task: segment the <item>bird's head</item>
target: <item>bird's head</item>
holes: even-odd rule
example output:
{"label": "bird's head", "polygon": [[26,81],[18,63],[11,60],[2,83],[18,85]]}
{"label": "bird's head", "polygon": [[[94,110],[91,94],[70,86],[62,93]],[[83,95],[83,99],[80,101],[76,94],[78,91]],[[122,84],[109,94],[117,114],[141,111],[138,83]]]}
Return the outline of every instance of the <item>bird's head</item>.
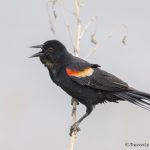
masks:
{"label": "bird's head", "polygon": [[39,57],[41,61],[43,64],[52,63],[62,63],[67,55],[69,54],[66,49],[64,45],[60,42],[56,40],[50,40],[48,41],[47,41],[43,44],[29,47],[32,48],[40,48],[41,50],[41,51],[31,56],[32,57]]}

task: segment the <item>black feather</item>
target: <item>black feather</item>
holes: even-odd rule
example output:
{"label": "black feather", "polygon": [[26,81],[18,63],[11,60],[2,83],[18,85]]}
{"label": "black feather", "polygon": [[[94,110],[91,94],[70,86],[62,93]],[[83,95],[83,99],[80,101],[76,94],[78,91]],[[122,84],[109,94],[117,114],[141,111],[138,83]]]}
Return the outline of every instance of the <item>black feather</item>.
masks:
{"label": "black feather", "polygon": [[132,103],[145,109],[150,111],[150,94],[145,93],[140,91],[134,90],[132,91],[117,93],[115,95],[124,100],[126,100]]}

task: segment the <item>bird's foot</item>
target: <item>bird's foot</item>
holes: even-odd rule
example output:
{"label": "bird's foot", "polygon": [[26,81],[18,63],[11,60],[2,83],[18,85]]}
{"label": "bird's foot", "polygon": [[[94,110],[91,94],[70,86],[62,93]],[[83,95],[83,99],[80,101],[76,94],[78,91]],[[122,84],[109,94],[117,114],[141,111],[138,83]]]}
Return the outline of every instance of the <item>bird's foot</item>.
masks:
{"label": "bird's foot", "polygon": [[80,131],[79,124],[78,122],[77,122],[73,124],[70,129],[70,135],[71,137],[73,132],[76,133]]}

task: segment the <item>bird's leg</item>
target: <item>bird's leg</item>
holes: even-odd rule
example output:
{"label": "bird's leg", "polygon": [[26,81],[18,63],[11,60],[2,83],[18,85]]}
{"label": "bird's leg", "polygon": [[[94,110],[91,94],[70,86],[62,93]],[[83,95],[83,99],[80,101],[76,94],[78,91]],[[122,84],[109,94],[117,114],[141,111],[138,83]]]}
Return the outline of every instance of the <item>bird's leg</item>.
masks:
{"label": "bird's leg", "polygon": [[87,107],[86,113],[77,121],[71,126],[70,131],[70,136],[71,136],[73,132],[77,132],[80,131],[79,124],[92,112],[93,106],[89,106],[91,107]]}
{"label": "bird's leg", "polygon": [[[79,101],[75,98],[72,98],[71,101],[71,105],[73,105],[72,114],[73,117],[75,113],[76,115],[76,105],[79,105]],[[76,118],[76,117],[75,116],[75,118]]]}
{"label": "bird's leg", "polygon": [[74,101],[75,101],[77,105],[79,105],[79,101],[75,98],[72,98],[71,101],[71,105],[73,105]]}
{"label": "bird's leg", "polygon": [[85,118],[90,114],[87,113],[85,114],[76,122],[71,126],[70,131],[70,136],[71,136],[73,132],[79,132],[80,130],[79,125],[83,120]]}

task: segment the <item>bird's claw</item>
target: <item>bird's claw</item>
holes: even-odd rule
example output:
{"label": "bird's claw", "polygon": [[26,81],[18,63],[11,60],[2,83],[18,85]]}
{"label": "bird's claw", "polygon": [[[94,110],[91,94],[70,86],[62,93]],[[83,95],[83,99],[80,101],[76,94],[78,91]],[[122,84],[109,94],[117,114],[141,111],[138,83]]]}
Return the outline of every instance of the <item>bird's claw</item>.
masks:
{"label": "bird's claw", "polygon": [[71,137],[73,132],[76,133],[80,131],[79,124],[80,123],[75,123],[71,126],[70,131],[70,135]]}

